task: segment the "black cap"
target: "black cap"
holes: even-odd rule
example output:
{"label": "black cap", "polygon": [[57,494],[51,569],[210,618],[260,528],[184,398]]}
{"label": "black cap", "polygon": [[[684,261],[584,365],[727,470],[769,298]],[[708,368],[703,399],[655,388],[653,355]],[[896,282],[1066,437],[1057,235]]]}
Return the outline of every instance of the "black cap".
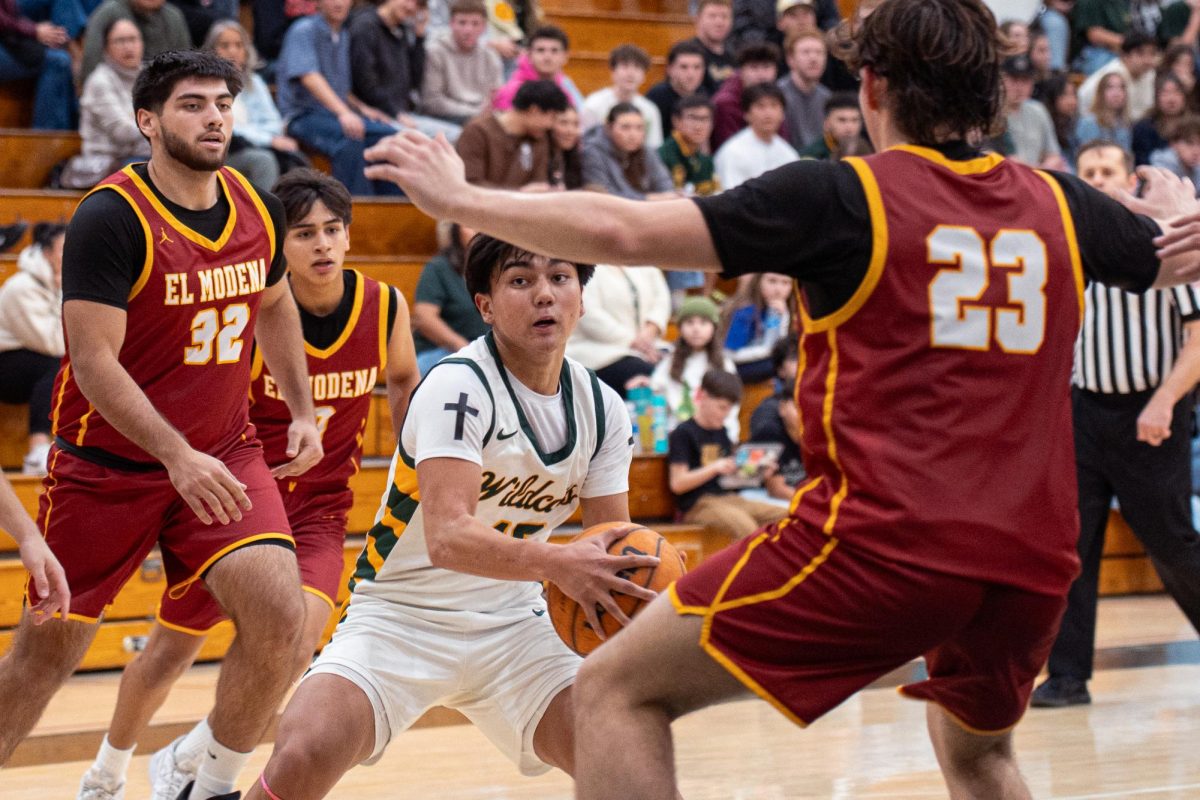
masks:
{"label": "black cap", "polygon": [[1004,60],[1001,67],[1004,74],[1011,77],[1022,78],[1033,78],[1035,75],[1035,70],[1029,58],[1025,55],[1016,55],[1008,57]]}

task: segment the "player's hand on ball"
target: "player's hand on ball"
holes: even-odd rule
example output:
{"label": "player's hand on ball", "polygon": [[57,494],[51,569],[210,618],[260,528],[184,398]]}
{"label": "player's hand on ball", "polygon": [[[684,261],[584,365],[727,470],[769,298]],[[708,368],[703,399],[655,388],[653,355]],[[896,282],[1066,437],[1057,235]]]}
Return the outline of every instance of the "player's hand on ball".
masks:
{"label": "player's hand on ball", "polygon": [[419,131],[407,130],[383,139],[365,151],[365,158],[372,163],[364,172],[371,180],[386,180],[397,184],[415,205],[435,218],[450,218],[448,200],[458,193],[469,191],[462,160],[442,134],[432,139]]}
{"label": "player's hand on ball", "polygon": [[630,619],[613,596],[614,592],[628,595],[646,601],[653,600],[658,594],[623,577],[619,573],[645,567],[656,567],[661,559],[648,555],[629,555],[615,556],[608,553],[609,546],[640,525],[630,523],[610,528],[600,535],[563,545],[559,549],[555,573],[548,578],[580,605],[590,626],[601,638],[605,638],[597,606],[624,626],[629,624]]}
{"label": "player's hand on ball", "polygon": [[40,600],[30,611],[35,625],[39,625],[52,618],[58,612],[65,621],[69,612],[70,592],[64,570],[43,539],[30,537],[24,540],[19,548],[21,561],[30,574]]}
{"label": "player's hand on ball", "polygon": [[172,483],[181,496],[204,524],[212,524],[214,518],[223,524],[242,519],[242,510],[251,510],[252,504],[245,492],[246,486],[239,481],[220,460],[188,447],[181,455],[165,464]]}
{"label": "player's hand on ball", "polygon": [[320,432],[312,421],[292,421],[289,427],[286,454],[291,460],[272,469],[272,475],[277,479],[302,475],[322,459],[323,451]]}

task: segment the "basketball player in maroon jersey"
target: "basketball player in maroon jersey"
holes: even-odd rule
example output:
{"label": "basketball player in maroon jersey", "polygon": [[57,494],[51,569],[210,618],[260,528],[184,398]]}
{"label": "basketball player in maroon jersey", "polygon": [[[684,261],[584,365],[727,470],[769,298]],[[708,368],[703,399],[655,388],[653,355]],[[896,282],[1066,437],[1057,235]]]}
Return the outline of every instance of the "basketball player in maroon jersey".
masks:
{"label": "basketball player in maroon jersey", "polygon": [[[344,564],[343,545],[354,494],[348,483],[361,464],[363,438],[376,382],[387,380],[389,410],[394,429],[399,431],[410,395],[419,380],[406,305],[397,290],[342,266],[350,243],[351,195],[337,180],[311,169],[289,171],[272,190],[287,213],[288,229],[284,244],[292,291],[300,310],[309,375],[324,452],[323,460],[300,477],[278,481],[295,542],[306,607],[305,623],[294,671],[296,676],[307,666],[334,609]],[[226,617],[207,591],[197,588],[178,600],[165,593],[145,650],[125,668],[109,732],[97,758],[82,780],[79,800],[108,800],[119,796],[129,758],[140,735],[177,680],[195,660],[211,628]],[[250,413],[269,464],[285,463],[290,411],[279,395],[279,387],[256,349],[253,357]],[[171,746],[172,761],[180,770],[155,784],[155,794],[173,799],[192,777],[206,742],[202,724]],[[157,763],[166,763],[164,754],[154,756]]]}
{"label": "basketball player in maroon jersey", "polygon": [[[286,461],[273,470],[276,477],[297,476],[321,459],[321,449],[305,367],[298,313],[283,278],[283,214],[278,202],[223,165],[231,130],[233,97],[240,89],[240,77],[226,61],[202,52],[169,52],[146,65],[133,88],[137,123],[151,144],[151,160],[113,174],[81,202],[68,232],[64,256],[64,321],[69,349],[56,382],[53,418],[55,434],[38,522],[65,571],[73,594],[68,622],[34,628],[27,612],[0,667],[0,764],[32,727],[57,687],[73,672],[94,637],[105,608],[154,545],[160,546],[172,596],[180,600],[201,580],[235,621],[239,633],[224,662],[210,721],[213,737],[192,800],[221,795],[264,731],[289,684],[305,609],[285,510],[247,414],[252,338],[256,333],[292,413]],[[40,601],[37,586],[29,586],[29,606]]]}
{"label": "basketball player in maroon jersey", "polygon": [[[1171,226],[1128,211],[1071,176],[1036,171],[970,147],[999,114],[999,44],[994,18],[980,0],[888,0],[846,37],[849,57],[862,76],[861,103],[877,156],[831,163],[798,161],[717,197],[646,204],[593,195],[523,196],[468,187],[447,143],[404,133],[369,151],[371,177],[394,179],[425,211],[566,259],[723,270],[730,277],[765,268],[798,280],[804,332],[797,391],[808,480],[796,492],[788,518],[705,561],[583,665],[577,717],[578,797],[670,798],[675,790],[670,720],[699,708],[753,691],[799,725],[811,722],[886,672],[923,654],[930,679],[902,688],[907,696],[927,700],[929,732],[952,797],[1019,798],[1030,796],[1013,758],[1011,735],[1054,638],[1068,588],[1077,570],[1075,491],[1068,386],[1085,276],[1135,291],[1194,278],[1200,261],[1192,251],[1159,262],[1154,239]],[[1197,208],[1189,187],[1160,171],[1149,175],[1154,208],[1166,219]]]}

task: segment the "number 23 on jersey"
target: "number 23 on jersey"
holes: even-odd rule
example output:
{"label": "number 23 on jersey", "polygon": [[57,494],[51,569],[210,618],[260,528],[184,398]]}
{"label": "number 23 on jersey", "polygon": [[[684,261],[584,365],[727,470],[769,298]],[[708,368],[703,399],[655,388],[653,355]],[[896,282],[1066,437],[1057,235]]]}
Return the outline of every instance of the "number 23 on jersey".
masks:
{"label": "number 23 on jersey", "polygon": [[[931,321],[931,344],[935,347],[987,351],[995,343],[1004,353],[1032,355],[1039,350],[1044,338],[1046,315],[1047,254],[1044,241],[1032,230],[1001,229],[989,242],[973,227],[938,225],[927,238],[928,259],[931,264],[948,266],[938,271],[929,286]],[[991,305],[982,300],[993,277],[1002,275],[1007,279],[1007,295],[1003,306]]]}

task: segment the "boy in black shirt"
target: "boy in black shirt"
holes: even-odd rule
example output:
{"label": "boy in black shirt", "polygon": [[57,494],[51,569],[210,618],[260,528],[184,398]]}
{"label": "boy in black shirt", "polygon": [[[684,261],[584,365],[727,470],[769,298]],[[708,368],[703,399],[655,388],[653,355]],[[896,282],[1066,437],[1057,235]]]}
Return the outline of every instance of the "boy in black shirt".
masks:
{"label": "boy in black shirt", "polygon": [[738,376],[719,370],[709,370],[703,377],[696,399],[694,416],[676,427],[669,437],[669,485],[685,522],[703,525],[738,538],[747,536],[763,525],[777,522],[786,515],[786,507],[744,499],[735,491],[722,489],[719,478],[734,472],[733,446],[724,428],[725,421],[735,404],[741,401],[742,384]]}

